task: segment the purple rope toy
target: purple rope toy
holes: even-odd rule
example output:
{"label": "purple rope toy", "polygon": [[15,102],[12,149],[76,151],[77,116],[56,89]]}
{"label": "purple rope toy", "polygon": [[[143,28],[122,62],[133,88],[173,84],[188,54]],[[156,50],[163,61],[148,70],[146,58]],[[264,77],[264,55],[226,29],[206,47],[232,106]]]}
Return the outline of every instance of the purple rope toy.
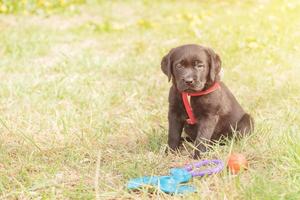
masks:
{"label": "purple rope toy", "polygon": [[[192,164],[184,166],[184,169],[189,172],[192,176],[193,177],[198,176],[202,177],[202,176],[214,174],[220,172],[224,167],[224,163],[220,160],[215,159],[213,160],[205,160]],[[213,168],[209,168],[201,171],[196,171],[196,168],[199,168],[203,166],[210,165],[213,164],[217,165],[217,166]]]}

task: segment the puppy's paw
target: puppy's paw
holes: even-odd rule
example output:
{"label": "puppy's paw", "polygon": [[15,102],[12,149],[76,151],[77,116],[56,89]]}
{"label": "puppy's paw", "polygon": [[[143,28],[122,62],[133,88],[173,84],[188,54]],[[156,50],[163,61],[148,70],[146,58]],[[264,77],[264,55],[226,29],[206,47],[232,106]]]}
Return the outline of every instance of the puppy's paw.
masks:
{"label": "puppy's paw", "polygon": [[193,157],[193,159],[195,159],[196,160],[201,159],[201,152],[199,150],[195,150]]}
{"label": "puppy's paw", "polygon": [[207,150],[207,147],[203,144],[196,143],[195,146],[196,147],[194,151],[193,159],[201,159],[203,152],[204,154]]}

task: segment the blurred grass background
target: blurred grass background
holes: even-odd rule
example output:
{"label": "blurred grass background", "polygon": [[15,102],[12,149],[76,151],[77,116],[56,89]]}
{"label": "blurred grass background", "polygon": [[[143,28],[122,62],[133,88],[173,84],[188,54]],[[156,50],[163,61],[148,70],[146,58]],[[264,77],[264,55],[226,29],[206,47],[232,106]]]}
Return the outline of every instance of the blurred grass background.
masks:
{"label": "blurred grass background", "polygon": [[232,176],[225,170],[219,175],[196,179],[191,182],[198,188],[198,193],[185,196],[184,199],[300,199],[300,138],[299,134],[300,36],[300,2],[296,0],[196,1],[146,1],[54,0],[0,1],[0,182],[0,199],[96,199],[182,199],[177,196],[169,196],[153,189],[151,194],[145,189],[137,193],[129,193],[124,186],[129,178],[147,175],[166,175],[170,167],[183,165],[194,161],[189,157],[190,149],[186,143],[180,155],[165,155],[167,132],[167,97],[170,84],[160,70],[160,59],[173,47],[187,43],[196,43],[210,46],[221,56],[225,75],[223,79],[246,110],[255,117],[256,129],[253,135],[238,142],[229,141],[225,146],[216,145],[203,158],[219,158],[225,161],[231,151],[244,153],[250,162],[250,169],[238,176]]}
{"label": "blurred grass background", "polygon": [[34,14],[50,14],[54,12],[65,11],[67,10],[74,11],[76,6],[80,4],[86,3],[86,1],[84,0],[0,0],[0,13],[9,14],[13,13]]}

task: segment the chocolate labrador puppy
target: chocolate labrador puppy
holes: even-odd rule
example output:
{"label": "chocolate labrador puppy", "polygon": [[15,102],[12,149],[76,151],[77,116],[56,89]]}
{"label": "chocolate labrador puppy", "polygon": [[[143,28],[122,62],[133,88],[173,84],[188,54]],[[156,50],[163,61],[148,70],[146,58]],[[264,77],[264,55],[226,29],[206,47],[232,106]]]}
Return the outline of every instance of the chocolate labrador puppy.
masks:
{"label": "chocolate labrador puppy", "polygon": [[[161,69],[168,77],[169,81],[172,80],[172,85],[169,92],[169,108],[168,119],[169,123],[168,144],[171,150],[177,150],[180,144],[183,128],[188,136],[194,143],[197,150],[195,151],[194,158],[199,158],[201,152],[206,151],[206,143],[210,143],[211,141],[218,140],[223,136],[228,137],[232,136],[235,131],[241,136],[248,134],[253,130],[253,120],[251,116],[247,114],[224,83],[220,81],[221,59],[212,49],[202,46],[193,44],[189,44],[174,48],[161,60]],[[189,124],[185,121],[188,117],[186,109],[181,95],[183,92],[191,94],[207,90],[217,83],[219,87],[215,90],[207,94],[200,96],[191,96],[190,101],[191,108],[196,120],[195,124]]]}

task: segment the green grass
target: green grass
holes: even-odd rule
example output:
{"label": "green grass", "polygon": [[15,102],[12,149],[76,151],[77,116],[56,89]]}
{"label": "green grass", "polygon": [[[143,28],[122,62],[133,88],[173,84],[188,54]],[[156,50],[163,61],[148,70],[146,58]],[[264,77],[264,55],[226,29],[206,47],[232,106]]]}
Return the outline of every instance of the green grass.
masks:
{"label": "green grass", "polygon": [[32,13],[39,14],[52,14],[60,11],[67,10],[75,13],[77,10],[76,4],[81,4],[86,2],[86,0],[0,0],[0,13],[17,13],[30,14],[28,13],[34,14]]}
{"label": "green grass", "polygon": [[77,5],[77,12],[65,8],[52,14],[41,12],[33,15],[16,10],[17,14],[0,14],[0,199],[96,199],[182,199],[178,196],[170,196],[154,190],[151,195],[146,189],[136,193],[129,193],[124,186],[129,178],[146,175],[165,175],[171,166],[180,166],[193,161],[189,156],[191,148],[182,149],[181,155],[165,155],[167,135],[167,99],[169,84],[160,69],[160,61],[170,48],[187,43],[196,43],[211,46],[221,56],[225,73],[223,80],[231,89],[245,109],[254,116],[256,123],[255,133],[237,143],[229,140],[226,146],[215,146],[212,151],[205,154],[204,158],[219,158],[225,161],[230,151],[243,153],[249,159],[250,169],[237,176],[232,176],[225,169],[220,175],[193,179],[192,184],[198,188],[198,193],[185,196],[186,199],[300,199],[300,193],[300,95],[300,45],[300,5],[298,0],[220,1],[94,1]]}

